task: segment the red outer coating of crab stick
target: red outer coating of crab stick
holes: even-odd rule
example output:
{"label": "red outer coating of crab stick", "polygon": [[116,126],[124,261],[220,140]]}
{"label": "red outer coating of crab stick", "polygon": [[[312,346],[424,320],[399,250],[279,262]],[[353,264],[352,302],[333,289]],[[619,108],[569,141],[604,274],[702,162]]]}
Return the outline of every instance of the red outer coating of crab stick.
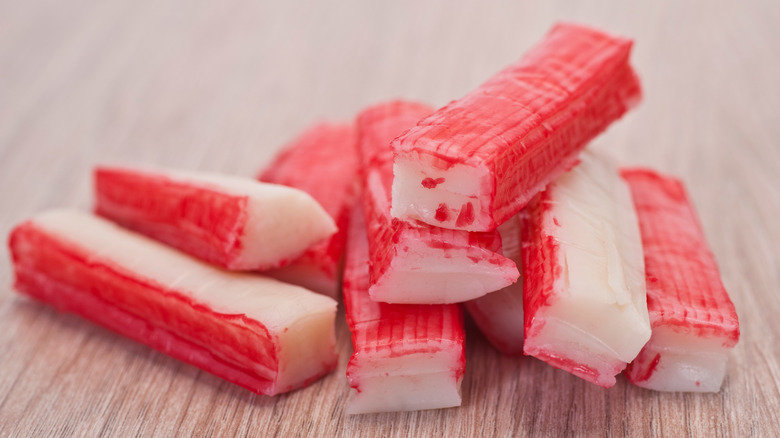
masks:
{"label": "red outer coating of crab stick", "polygon": [[365,224],[361,209],[356,207],[353,214],[349,233],[343,285],[346,318],[352,335],[353,353],[347,367],[347,377],[352,391],[346,412],[352,414],[387,411],[399,411],[450,407],[460,405],[460,385],[465,369],[465,339],[461,309],[455,304],[427,305],[376,303],[369,296],[369,252]]}
{"label": "red outer coating of crab stick", "polygon": [[358,160],[356,149],[357,134],[353,123],[320,123],[310,127],[285,147],[257,177],[260,181],[284,185],[302,190],[312,196],[336,222],[339,230],[327,240],[314,245],[287,267],[266,273],[276,277],[331,296],[337,296],[341,262],[345,247],[350,211],[356,199]]}
{"label": "red outer coating of crab stick", "polygon": [[[307,385],[336,367],[334,321],[337,302],[297,287],[255,275],[222,271],[144,237],[122,229],[102,219],[84,213],[55,211],[40,215],[17,226],[10,235],[9,244],[15,269],[17,290],[63,311],[72,312],[130,338],[259,394],[274,395]],[[263,305],[273,306],[276,314],[262,321],[253,315],[268,314]],[[74,234],[88,242],[69,240]]]}
{"label": "red outer coating of crab stick", "polygon": [[416,219],[436,226],[473,231],[490,231],[519,211],[552,180],[574,165],[578,154],[590,140],[603,131],[640,100],[641,92],[638,79],[629,64],[632,41],[574,24],[557,24],[544,39],[516,63],[511,65],[459,100],[454,101],[422,120],[414,128],[394,140],[396,178],[393,189],[393,217]]}
{"label": "red outer coating of crab stick", "polygon": [[515,282],[520,273],[514,262],[500,254],[501,242],[499,232],[475,233],[439,228],[420,223],[412,223],[393,218],[390,214],[390,192],[393,178],[391,140],[398,134],[432,111],[429,107],[412,102],[394,101],[367,108],[358,117],[358,145],[363,174],[363,205],[367,222],[371,264],[371,287],[369,291],[372,299],[385,302],[420,304],[437,304],[466,301],[492,292]]}
{"label": "red outer coating of crab stick", "polygon": [[[624,169],[620,173],[630,187],[638,216],[644,249],[647,285],[647,303],[653,335],[649,343],[626,371],[627,378],[637,385],[658,389],[662,382],[652,384],[654,374],[663,370],[672,359],[675,347],[695,354],[696,350],[719,350],[724,354],[737,343],[740,333],[737,313],[721,280],[714,256],[710,251],[695,212],[681,181],[646,169]],[[675,384],[683,386],[662,388],[668,390],[695,390],[704,382],[692,381],[687,387],[680,373]],[[718,391],[725,371],[725,358],[722,371],[717,372],[708,390]],[[696,366],[688,364],[688,377]],[[715,366],[712,361],[704,367]]]}
{"label": "red outer coating of crab stick", "polygon": [[334,221],[311,196],[302,191],[280,185],[263,183],[250,179],[225,175],[167,170],[148,170],[101,166],[95,169],[95,212],[133,230],[154,238],[211,263],[233,270],[262,270],[284,266],[299,256],[312,245],[326,239],[337,231]]}

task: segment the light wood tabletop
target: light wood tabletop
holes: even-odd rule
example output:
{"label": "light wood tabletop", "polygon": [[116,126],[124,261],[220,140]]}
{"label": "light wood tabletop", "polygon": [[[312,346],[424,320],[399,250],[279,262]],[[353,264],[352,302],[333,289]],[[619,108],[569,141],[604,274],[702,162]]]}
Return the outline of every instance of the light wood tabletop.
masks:
{"label": "light wood tabletop", "polygon": [[462,407],[441,410],[349,416],[343,414],[348,388],[344,372],[351,348],[342,309],[337,324],[338,370],[305,388],[275,398],[259,396],[69,314],[64,314],[15,293],[9,254],[4,250],[0,262],[0,436],[750,436],[780,436],[780,59],[780,4],[776,1],[537,1],[469,2],[464,1],[322,2],[130,0],[0,1],[0,232],[6,237],[14,224],[52,207],[92,208],[91,170],[98,163],[138,163],[254,176],[283,144],[316,120],[348,120],[366,105],[401,97],[442,105],[461,96],[538,42],[555,21],[577,21],[635,39],[632,61],[642,80],[644,95],[641,105],[595,140],[592,147],[610,150],[624,164],[650,166],[678,176],[686,183],[741,321],[741,339],[730,355],[724,387],[716,394],[662,393],[636,388],[621,377],[612,389],[599,388],[529,357],[503,357],[468,322],[467,361]]}

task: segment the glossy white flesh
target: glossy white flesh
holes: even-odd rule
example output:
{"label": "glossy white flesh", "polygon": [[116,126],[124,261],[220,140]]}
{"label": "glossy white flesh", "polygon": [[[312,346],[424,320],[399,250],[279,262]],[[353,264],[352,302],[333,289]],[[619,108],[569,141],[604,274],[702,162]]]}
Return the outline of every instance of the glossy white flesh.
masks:
{"label": "glossy white flesh", "polygon": [[[631,369],[626,371],[649,376],[645,379],[632,378],[632,383],[643,388],[660,391],[703,392],[719,392],[725,376],[728,354],[732,347],[727,339],[717,337],[706,339],[692,333],[680,333],[668,327],[656,327],[650,340],[637,357]],[[647,372],[647,366],[652,366],[651,372]]]}
{"label": "glossy white flesh", "polygon": [[628,187],[620,177],[616,166],[607,158],[586,149],[580,164],[547,187],[550,196],[549,209],[543,215],[543,234],[552,236],[558,247],[554,264],[562,268],[553,285],[553,292],[547,303],[536,310],[532,327],[526,326],[525,354],[560,358],[564,369],[578,374],[580,368],[588,368],[593,382],[606,387],[614,385],[615,377],[640,351],[651,335],[646,299],[643,253],[638,222]]}
{"label": "glossy white flesh", "polygon": [[364,355],[351,359],[350,364],[356,371],[352,373],[350,394],[346,410],[347,414],[435,409],[461,406],[460,379],[456,377],[457,371],[452,366],[462,360],[462,351],[460,346],[453,346],[452,349],[410,354],[394,357],[388,352],[373,352],[370,356]]}

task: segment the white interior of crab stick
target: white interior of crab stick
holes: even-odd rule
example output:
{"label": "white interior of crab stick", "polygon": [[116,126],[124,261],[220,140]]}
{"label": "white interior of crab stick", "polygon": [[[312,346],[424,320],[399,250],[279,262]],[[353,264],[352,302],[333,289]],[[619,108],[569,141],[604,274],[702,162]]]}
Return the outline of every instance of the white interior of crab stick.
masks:
{"label": "white interior of crab stick", "polygon": [[639,227],[628,187],[620,177],[615,165],[605,158],[587,150],[582,156],[582,163],[555,181],[535,200],[529,214],[529,224],[523,223],[524,251],[531,250],[523,259],[526,322],[524,352],[594,383],[606,387],[614,385],[616,375],[638,354],[651,335],[646,300],[643,254]]}

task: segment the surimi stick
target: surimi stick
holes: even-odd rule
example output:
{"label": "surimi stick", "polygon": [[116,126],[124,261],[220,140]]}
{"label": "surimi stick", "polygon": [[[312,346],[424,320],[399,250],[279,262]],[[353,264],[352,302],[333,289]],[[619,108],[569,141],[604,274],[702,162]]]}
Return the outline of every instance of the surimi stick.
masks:
{"label": "surimi stick", "polygon": [[347,367],[347,376],[351,390],[346,409],[347,414],[444,408],[461,405],[460,385],[465,371],[464,334],[460,309],[456,304],[430,305],[414,305],[379,303],[369,298],[369,252],[365,225],[361,209],[357,207],[353,215],[348,241],[343,287],[346,317],[352,335],[353,353]]}
{"label": "surimi stick", "polygon": [[279,185],[261,183],[250,179],[217,174],[166,170],[148,170],[101,166],[95,169],[95,209],[96,213],[129,228],[159,240],[211,263],[233,270],[261,270],[283,266],[299,256],[310,246],[331,236],[337,229],[331,217],[311,196],[299,190]]}
{"label": "surimi stick", "polygon": [[373,106],[361,112],[357,121],[359,136],[358,142],[363,172],[364,191],[362,197],[368,231],[371,265],[371,285],[369,291],[371,298],[377,301],[396,303],[433,304],[460,302],[479,297],[514,283],[520,275],[514,262],[501,255],[501,240],[498,232],[476,233],[434,227],[424,224],[407,222],[392,218],[390,214],[390,193],[392,182],[392,151],[389,146],[392,139],[432,111],[429,107],[412,102],[394,101]]}
{"label": "surimi stick", "polygon": [[65,311],[72,312],[173,357],[193,365],[259,394],[274,395],[304,386],[334,369],[337,363],[334,326],[336,302],[332,299],[301,288],[257,275],[220,270],[143,236],[125,230],[101,218],[76,211],[57,210],[41,214],[19,225],[12,231],[9,241],[16,276],[15,285],[18,291]]}
{"label": "surimi stick", "polygon": [[522,228],[525,329],[524,352],[600,386],[609,387],[615,384],[615,376],[631,362],[649,339],[651,334],[646,300],[642,246],[638,222],[628,186],[620,177],[616,166],[604,157],[587,150],[582,155],[582,163],[553,182],[524,210]]}
{"label": "surimi stick", "polygon": [[285,147],[257,177],[260,181],[293,187],[309,194],[319,203],[338,225],[338,231],[329,238],[314,245],[288,266],[265,273],[279,279],[334,297],[339,294],[338,285],[342,258],[345,246],[350,211],[356,199],[357,173],[356,131],[353,123],[319,123],[307,129]]}
{"label": "surimi stick", "polygon": [[[524,324],[523,301],[523,281],[521,277],[517,282],[502,289],[463,303],[465,308],[480,330],[492,345],[505,355],[519,355],[523,353]],[[502,242],[502,251],[504,256],[514,261],[520,267],[522,263],[521,250],[520,216],[516,215],[498,227]]]}
{"label": "surimi stick", "polygon": [[645,388],[665,391],[718,392],[725,376],[728,353],[737,343],[740,333],[736,311],[722,283],[714,257],[709,250],[698,220],[681,181],[646,169],[624,169],[621,173],[631,189],[638,216],[643,241],[647,283],[647,299],[652,337],[626,371],[626,377],[634,384]]}
{"label": "surimi stick", "polygon": [[560,24],[554,27],[545,39],[516,63],[509,66],[468,94],[433,113],[393,142],[395,154],[392,215],[397,218],[416,219],[435,226],[472,231],[491,231],[515,214],[551,181],[575,164],[579,153],[591,139],[604,130],[640,100],[640,84],[628,62],[632,41],[578,25]]}

